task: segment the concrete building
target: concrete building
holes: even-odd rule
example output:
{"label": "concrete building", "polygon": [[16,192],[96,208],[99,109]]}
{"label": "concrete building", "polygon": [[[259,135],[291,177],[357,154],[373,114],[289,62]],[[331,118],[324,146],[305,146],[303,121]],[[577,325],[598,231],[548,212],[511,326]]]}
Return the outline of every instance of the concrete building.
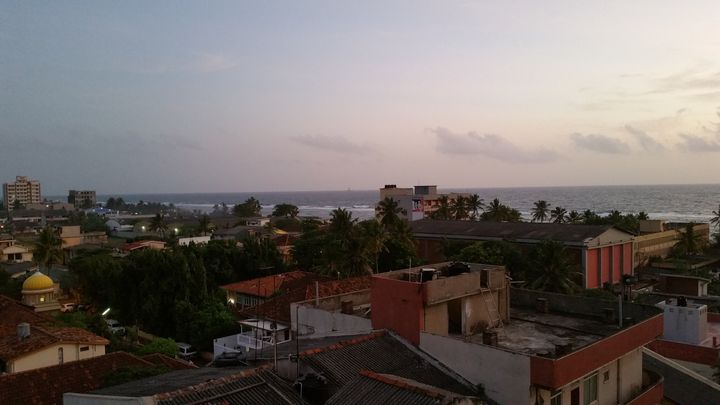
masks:
{"label": "concrete building", "polygon": [[24,206],[27,204],[38,203],[42,202],[40,181],[34,180],[30,180],[25,176],[16,176],[16,181],[12,183],[3,183],[3,205],[9,210],[13,210],[16,202]]}
{"label": "concrete building", "polygon": [[[687,224],[679,223],[667,223],[661,220],[645,220],[640,222],[640,235],[635,236],[633,243],[633,249],[634,255],[633,264],[634,268],[641,266],[647,265],[649,260],[654,257],[663,259],[668,257],[672,253],[673,249],[685,230]],[[693,226],[694,233],[700,237],[699,244],[705,244],[709,243],[710,233],[710,225],[707,223],[698,223]]]}
{"label": "concrete building", "polygon": [[523,250],[529,250],[535,245],[546,240],[552,240],[563,243],[566,248],[571,264],[579,266],[583,275],[583,286],[589,289],[600,288],[607,284],[619,284],[624,274],[633,274],[633,235],[609,225],[588,225],[522,222],[518,223],[481,221],[462,221],[425,219],[410,223],[418,248],[418,253],[421,258],[431,263],[446,260],[443,256],[443,244],[447,241],[466,242],[489,241],[504,241],[513,243]]}
{"label": "concrete building", "polygon": [[372,313],[373,327],[391,329],[473,384],[483,386],[488,397],[502,404],[659,404],[663,397],[662,377],[642,367],[642,347],[662,334],[662,313],[655,307],[626,303],[622,304],[623,323],[621,327],[613,302],[527,290],[508,289],[501,266],[467,265],[465,269],[445,263],[435,265],[401,270],[373,276],[372,293]]}
{"label": "concrete building", "polygon": [[13,263],[23,263],[32,261],[33,257],[32,251],[23,245],[17,244],[15,239],[8,235],[0,235],[0,262]]}
{"label": "concrete building", "polygon": [[58,288],[51,278],[38,271],[36,271],[25,280],[22,285],[22,303],[35,309],[36,312],[57,312],[61,309],[57,298],[58,294]]}
{"label": "concrete building", "polygon": [[451,203],[459,196],[467,197],[469,194],[454,193],[444,194],[438,193],[436,185],[423,185],[412,188],[399,188],[393,184],[389,184],[380,189],[379,195],[381,201],[388,197],[390,197],[397,201],[399,207],[405,210],[405,214],[400,217],[413,221],[429,217],[432,213],[438,209],[441,197],[447,197]]}
{"label": "concrete building", "polygon": [[62,248],[65,249],[80,245],[102,245],[107,243],[107,235],[104,231],[88,232],[81,232],[81,228],[78,224],[74,226],[62,226],[58,227],[58,235],[62,242]]}
{"label": "concrete building", "polygon": [[73,204],[74,207],[79,209],[82,208],[91,208],[97,205],[96,190],[69,190],[67,199],[68,203]]}

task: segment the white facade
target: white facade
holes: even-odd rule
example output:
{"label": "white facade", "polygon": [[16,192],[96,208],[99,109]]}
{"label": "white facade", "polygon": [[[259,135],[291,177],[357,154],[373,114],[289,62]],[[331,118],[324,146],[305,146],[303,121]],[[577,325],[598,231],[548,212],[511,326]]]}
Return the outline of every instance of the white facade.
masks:
{"label": "white facade", "polygon": [[667,301],[657,304],[657,306],[664,309],[663,334],[663,339],[698,345],[707,338],[708,329],[707,320],[707,306],[688,302],[683,306],[678,306],[678,299],[668,299]]}

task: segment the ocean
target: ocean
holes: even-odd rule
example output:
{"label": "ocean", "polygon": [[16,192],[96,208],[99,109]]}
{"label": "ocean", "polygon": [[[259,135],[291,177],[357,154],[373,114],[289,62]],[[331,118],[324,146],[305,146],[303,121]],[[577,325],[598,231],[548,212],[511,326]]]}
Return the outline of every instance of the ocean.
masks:
{"label": "ocean", "polygon": [[[487,202],[497,198],[503,203],[519,210],[525,219],[529,219],[533,203],[538,200],[547,200],[551,207],[559,206],[581,212],[589,208],[601,215],[616,210],[626,213],[647,212],[650,218],[681,222],[707,222],[720,203],[720,184],[707,185],[668,185],[545,187],[491,188],[456,188],[440,189],[439,192],[453,192],[476,193]],[[301,216],[315,216],[327,218],[332,210],[339,207],[349,210],[360,220],[374,217],[374,206],[379,198],[379,190],[347,190],[343,191],[267,192],[148,194],[117,194],[127,202],[137,203],[138,201],[172,203],[180,208],[210,212],[215,204],[226,203],[229,207],[252,196],[259,200],[263,207],[263,214],[269,214],[275,204],[288,203],[299,206]],[[105,202],[110,195],[98,195],[98,201]]]}

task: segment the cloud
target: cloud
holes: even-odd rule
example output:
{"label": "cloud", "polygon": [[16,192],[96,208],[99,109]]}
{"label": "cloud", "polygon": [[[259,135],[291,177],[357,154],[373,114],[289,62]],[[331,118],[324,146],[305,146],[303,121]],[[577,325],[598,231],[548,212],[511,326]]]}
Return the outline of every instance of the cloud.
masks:
{"label": "cloud", "polygon": [[437,128],[430,131],[436,135],[438,141],[437,150],[442,153],[453,155],[482,155],[499,160],[521,163],[544,163],[556,160],[558,156],[556,152],[542,148],[534,150],[528,150],[522,149],[501,136],[491,134],[481,135],[474,132],[470,132],[466,134],[456,134],[445,128]]}
{"label": "cloud", "polygon": [[626,125],[625,128],[630,134],[632,134],[645,151],[655,153],[664,151],[665,147],[660,143],[643,131],[633,127],[629,125]]}
{"label": "cloud", "polygon": [[686,134],[678,134],[683,140],[683,142],[677,144],[678,148],[683,151],[692,153],[720,152],[720,143],[716,141],[709,140],[709,139],[694,135]]}
{"label": "cloud", "polygon": [[607,154],[626,154],[630,152],[630,149],[626,143],[618,139],[599,134],[589,134],[585,135],[578,133],[570,134],[571,139],[575,144],[576,147],[589,150],[595,152]]}
{"label": "cloud", "polygon": [[716,89],[720,88],[720,71],[712,71],[712,72],[692,70],[687,71],[659,78],[653,81],[654,88],[648,93],[666,93],[690,91]]}
{"label": "cloud", "polygon": [[352,142],[341,136],[311,135],[302,135],[289,138],[293,141],[302,145],[314,148],[345,154],[351,154],[362,155],[372,153],[373,149],[367,145],[363,145]]}

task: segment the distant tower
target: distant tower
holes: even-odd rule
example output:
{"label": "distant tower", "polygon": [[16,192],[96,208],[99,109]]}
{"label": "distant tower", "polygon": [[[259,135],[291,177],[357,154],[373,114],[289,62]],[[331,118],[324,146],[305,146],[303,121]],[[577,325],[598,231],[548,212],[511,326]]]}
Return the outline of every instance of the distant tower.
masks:
{"label": "distant tower", "polygon": [[6,209],[11,210],[13,209],[16,201],[23,206],[29,204],[42,202],[40,182],[36,180],[30,180],[25,176],[16,176],[16,181],[13,183],[3,183],[3,202]]}
{"label": "distant tower", "polygon": [[38,271],[36,271],[23,282],[22,289],[22,302],[27,305],[34,307],[36,312],[59,311],[60,305],[56,297],[54,283],[51,278]]}

